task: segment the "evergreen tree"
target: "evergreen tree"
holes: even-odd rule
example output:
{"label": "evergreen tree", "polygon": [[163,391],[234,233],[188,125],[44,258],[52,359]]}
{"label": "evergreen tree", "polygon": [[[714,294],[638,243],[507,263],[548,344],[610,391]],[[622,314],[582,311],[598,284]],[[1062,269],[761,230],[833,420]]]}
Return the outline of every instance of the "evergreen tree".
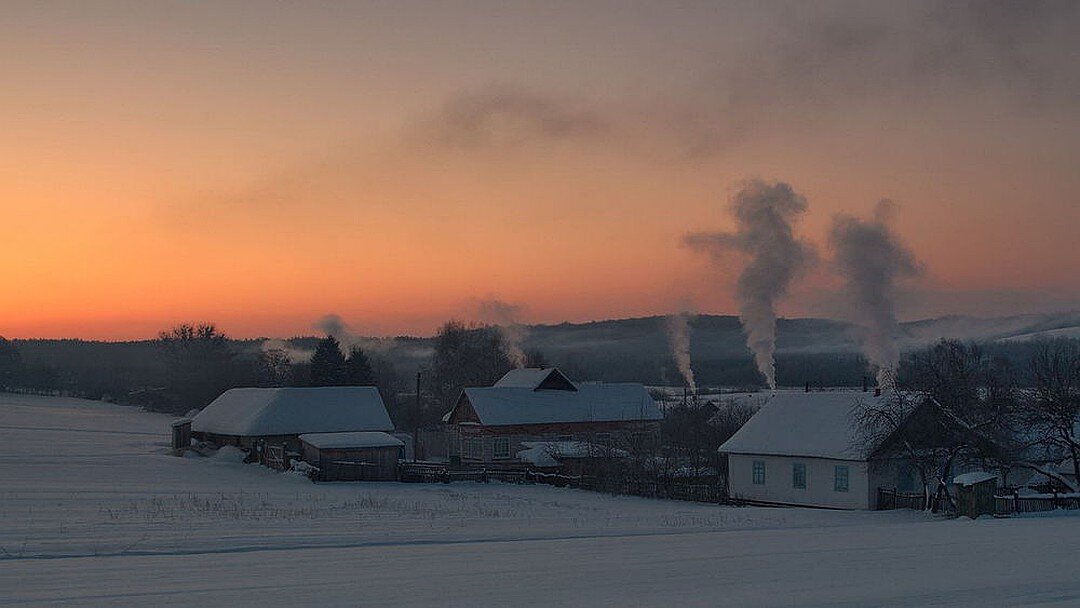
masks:
{"label": "evergreen tree", "polygon": [[367,356],[360,347],[354,346],[350,351],[349,355],[344,364],[344,384],[355,386],[377,386],[375,374],[370,361]]}
{"label": "evergreen tree", "polygon": [[20,383],[22,374],[22,362],[20,354],[18,350],[12,342],[0,337],[0,391],[7,390],[15,387]]}
{"label": "evergreen tree", "polygon": [[328,336],[319,342],[311,359],[310,370],[311,386],[339,386],[346,383],[346,360],[341,351],[340,344],[337,339],[332,336]]}

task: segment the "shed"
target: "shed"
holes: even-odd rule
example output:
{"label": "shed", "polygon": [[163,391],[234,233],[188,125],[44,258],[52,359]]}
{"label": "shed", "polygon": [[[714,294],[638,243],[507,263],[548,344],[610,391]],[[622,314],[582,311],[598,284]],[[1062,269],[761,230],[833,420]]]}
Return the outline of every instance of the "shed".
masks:
{"label": "shed", "polygon": [[226,391],[192,419],[192,431],[195,438],[211,441],[220,445],[233,445],[250,449],[262,444],[284,446],[289,450],[300,450],[298,436],[302,434],[362,431],[393,431],[393,426],[380,395],[375,387],[347,387],[264,388],[237,388]]}
{"label": "shed", "polygon": [[994,496],[997,485],[997,474],[979,471],[966,473],[957,476],[953,479],[953,483],[958,486],[958,496],[957,505],[958,515],[965,516],[975,519],[981,515],[993,515],[995,511],[995,501]]}
{"label": "shed", "polygon": [[183,418],[174,421],[170,424],[171,430],[171,448],[178,454],[190,446],[192,434],[191,432],[192,426],[192,419],[188,418]]}
{"label": "shed", "polygon": [[397,479],[397,464],[406,443],[384,432],[336,432],[332,433],[310,433],[299,436],[304,460],[319,469],[317,479],[321,481],[389,481]]}

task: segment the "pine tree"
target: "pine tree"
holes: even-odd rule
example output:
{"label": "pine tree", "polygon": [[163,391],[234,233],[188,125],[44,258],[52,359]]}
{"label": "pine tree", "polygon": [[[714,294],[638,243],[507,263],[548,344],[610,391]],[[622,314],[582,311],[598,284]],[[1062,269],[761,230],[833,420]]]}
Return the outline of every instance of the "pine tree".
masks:
{"label": "pine tree", "polygon": [[354,346],[350,351],[348,358],[345,362],[344,375],[344,384],[355,386],[374,386],[377,384],[374,371],[368,358],[361,348]]}
{"label": "pine tree", "polygon": [[340,343],[332,336],[328,336],[319,342],[312,357],[310,366],[311,386],[338,386],[345,383],[346,360],[340,349]]}
{"label": "pine tree", "polygon": [[22,371],[22,361],[18,350],[12,342],[0,337],[0,390],[6,390],[15,387],[21,379]]}

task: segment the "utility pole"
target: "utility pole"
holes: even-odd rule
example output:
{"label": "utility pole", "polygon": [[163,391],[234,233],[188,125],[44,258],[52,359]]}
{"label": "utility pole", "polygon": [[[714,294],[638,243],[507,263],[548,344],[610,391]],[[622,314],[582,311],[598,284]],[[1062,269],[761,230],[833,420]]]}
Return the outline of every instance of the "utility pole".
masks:
{"label": "utility pole", "polygon": [[414,460],[419,460],[420,450],[420,437],[419,432],[421,417],[421,372],[418,370],[416,374],[416,390],[413,421],[414,425],[413,433],[414,449]]}

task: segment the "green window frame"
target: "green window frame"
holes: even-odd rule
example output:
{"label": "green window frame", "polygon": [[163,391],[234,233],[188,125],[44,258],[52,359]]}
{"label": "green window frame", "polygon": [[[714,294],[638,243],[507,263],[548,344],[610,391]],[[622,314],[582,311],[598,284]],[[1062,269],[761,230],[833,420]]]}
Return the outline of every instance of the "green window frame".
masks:
{"label": "green window frame", "polygon": [[849,467],[846,465],[836,465],[834,468],[834,492],[849,492],[850,472]]}
{"label": "green window frame", "polygon": [[795,462],[792,466],[792,487],[796,489],[806,489],[807,485],[807,472],[805,463]]}

